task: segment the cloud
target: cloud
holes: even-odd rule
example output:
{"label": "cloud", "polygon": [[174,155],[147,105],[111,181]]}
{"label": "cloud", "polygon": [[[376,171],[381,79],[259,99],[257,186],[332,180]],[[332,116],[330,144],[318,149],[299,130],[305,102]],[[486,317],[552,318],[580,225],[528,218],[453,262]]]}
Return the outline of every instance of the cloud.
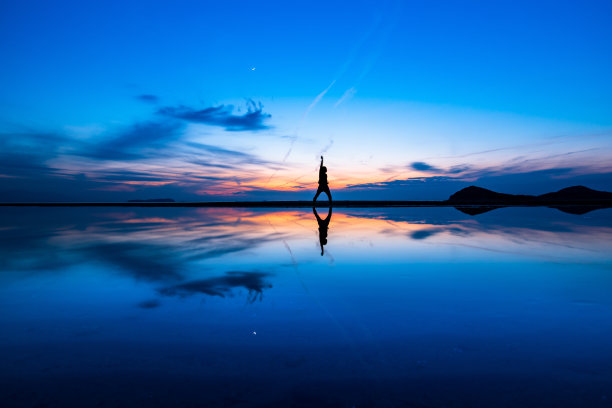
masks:
{"label": "cloud", "polygon": [[158,290],[161,295],[184,297],[199,294],[203,294],[213,296],[225,297],[230,294],[233,289],[242,287],[248,290],[247,302],[252,303],[263,298],[263,289],[272,287],[272,285],[265,282],[265,278],[269,276],[269,274],[258,272],[251,272],[234,271],[227,272],[225,276],[216,277],[192,281]]}
{"label": "cloud", "polygon": [[156,299],[151,299],[153,300],[148,300],[140,302],[138,305],[138,307],[146,309],[151,309],[159,307],[162,304]]}
{"label": "cloud", "polygon": [[441,230],[433,229],[425,229],[421,230],[415,231],[409,235],[411,238],[417,240],[422,240],[430,237],[440,232],[441,232]]}
{"label": "cloud", "polygon": [[136,123],[107,140],[88,146],[85,150],[80,152],[84,156],[101,159],[120,160],[134,160],[141,159],[151,153],[158,153],[157,148],[169,141],[175,140],[181,137],[180,131],[182,127],[179,123],[166,121],[156,122],[146,122]]}
{"label": "cloud", "polygon": [[[0,193],[5,201],[122,201],[134,198],[171,197],[177,200],[197,200],[204,196],[232,196],[240,185],[244,191],[251,191],[256,180],[285,167],[282,163],[268,161],[250,153],[214,145],[189,142],[188,122],[206,123],[233,131],[259,130],[268,128],[267,119],[272,116],[263,112],[263,106],[249,99],[247,113],[239,112],[235,113],[232,106],[226,105],[199,110],[183,106],[176,108],[168,107],[160,109],[150,119],[107,130],[99,129],[94,134],[76,135],[69,129],[59,133],[34,130],[0,133]],[[142,94],[134,97],[144,102],[156,103],[160,99],[154,94]]]}
{"label": "cloud", "polygon": [[250,155],[250,154],[234,150],[223,148],[218,146],[200,143],[194,142],[189,142],[186,144],[192,147],[215,155],[244,159],[254,159],[254,156]]}
{"label": "cloud", "polygon": [[[93,262],[106,265],[112,271],[140,281],[158,283],[165,287],[187,282],[191,272],[201,277],[203,260],[254,249],[266,243],[284,239],[285,234],[254,228],[258,221],[251,221],[251,212],[244,210],[174,209],[169,213],[156,211],[154,215],[149,211],[133,208],[125,211],[112,209],[93,212],[84,208],[53,208],[53,216],[34,217],[33,212],[15,208],[0,212],[0,224],[5,228],[0,230],[0,268],[8,270],[36,270],[47,271],[54,265],[65,269],[66,265],[81,262]],[[232,278],[230,282],[241,281]]]}
{"label": "cloud", "polygon": [[414,162],[410,164],[410,167],[415,170],[425,172],[441,172],[441,170],[431,165],[424,162]]}
{"label": "cloud", "polygon": [[503,193],[537,195],[557,190],[574,185],[583,185],[597,190],[612,191],[612,173],[608,172],[597,173],[583,172],[581,168],[566,167],[529,171],[523,171],[518,168],[504,166],[492,168],[486,168],[472,171],[462,175],[435,176],[392,180],[372,183],[366,183],[350,185],[335,194],[342,199],[360,199],[367,195],[367,199],[429,200],[446,200],[450,195],[459,190],[470,185],[475,185]]}
{"label": "cloud", "polygon": [[328,151],[333,145],[334,144],[334,140],[331,138],[330,137],[329,141],[323,148],[319,153],[319,155],[322,155]]}
{"label": "cloud", "polygon": [[336,197],[340,196],[343,199],[363,199],[365,195],[367,199],[394,200],[445,200],[453,193],[471,184],[458,178],[443,176],[435,176],[431,177],[427,177],[392,180],[372,183],[365,183],[350,185],[339,191]]}
{"label": "cloud", "polygon": [[[204,195],[234,194],[239,183],[247,189],[260,173],[265,174],[271,169],[284,168],[277,163],[266,161],[252,154],[208,144],[185,142],[184,124],[174,119],[159,120],[136,123],[123,129],[87,139],[72,138],[59,134],[30,132],[14,133],[0,133],[0,193],[3,201],[123,201],[136,198],[170,197],[180,201],[197,201]],[[248,166],[249,173],[242,171]]]}
{"label": "cloud", "polygon": [[119,243],[97,243],[84,250],[93,259],[98,259],[102,260],[106,263],[115,265],[122,273],[126,273],[138,280],[149,281],[174,281],[182,279],[181,266],[176,256],[169,248],[162,245],[152,244],[148,244],[137,242],[121,242]]}
{"label": "cloud", "polygon": [[284,164],[264,160],[254,155],[245,152],[224,148],[218,146],[194,142],[188,142],[184,144],[193,149],[197,157],[193,157],[186,159],[191,163],[206,167],[213,167],[227,169],[236,169],[243,168],[244,165],[253,165],[264,166],[269,169],[278,170],[284,168]]}
{"label": "cloud", "polygon": [[461,165],[456,165],[451,167],[447,172],[448,173],[453,174],[457,174],[462,173],[468,171],[472,169],[472,166],[470,165],[465,164]]}
{"label": "cloud", "polygon": [[285,163],[291,153],[293,149],[293,147],[297,139],[297,136],[284,136],[281,138],[289,138],[290,140],[290,144],[288,150],[283,158],[281,162],[284,163]]}
{"label": "cloud", "polygon": [[225,169],[230,170],[236,169],[240,168],[238,166],[224,163],[213,162],[205,160],[192,159],[189,162],[196,165],[209,168]]}
{"label": "cloud", "polygon": [[336,82],[335,78],[325,89],[318,94],[308,106],[304,112],[300,121],[299,127],[300,129],[303,125],[307,117],[310,112],[322,99],[333,86]]}
{"label": "cloud", "polygon": [[253,101],[249,99],[247,107],[248,111],[242,115],[233,113],[235,108],[231,105],[223,105],[197,110],[184,105],[180,105],[176,107],[164,107],[158,110],[158,114],[164,116],[183,120],[189,122],[201,123],[209,125],[222,127],[228,131],[257,131],[271,128],[265,123],[272,115],[263,112],[263,105],[260,103],[257,104]]}
{"label": "cloud", "polygon": [[155,104],[159,101],[159,97],[155,95],[151,94],[143,94],[136,96],[136,99],[143,102],[148,103]]}
{"label": "cloud", "polygon": [[60,135],[47,133],[32,133],[0,133],[0,201],[8,202],[31,201],[64,201],[69,198],[64,188],[74,180],[77,184],[82,180],[76,180],[74,175],[70,174],[60,167],[49,164],[57,156],[61,146],[66,143],[66,139]]}
{"label": "cloud", "polygon": [[357,92],[357,90],[353,87],[349,87],[344,93],[338,101],[334,104],[334,108],[336,108],[340,105],[346,101],[351,99]]}

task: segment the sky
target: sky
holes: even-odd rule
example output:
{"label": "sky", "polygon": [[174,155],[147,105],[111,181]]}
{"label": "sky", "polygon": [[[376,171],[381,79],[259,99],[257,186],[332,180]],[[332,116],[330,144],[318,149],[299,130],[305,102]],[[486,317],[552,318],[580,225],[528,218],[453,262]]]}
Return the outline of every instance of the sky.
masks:
{"label": "sky", "polygon": [[320,155],[324,155],[333,199],[440,200],[472,184],[506,193],[541,194],[577,184],[612,192],[612,24],[612,3],[605,1],[441,1],[419,2],[397,1],[310,2],[108,1],[0,1],[0,201],[123,201],[131,199],[172,198],[178,201],[312,199],[316,190]]}

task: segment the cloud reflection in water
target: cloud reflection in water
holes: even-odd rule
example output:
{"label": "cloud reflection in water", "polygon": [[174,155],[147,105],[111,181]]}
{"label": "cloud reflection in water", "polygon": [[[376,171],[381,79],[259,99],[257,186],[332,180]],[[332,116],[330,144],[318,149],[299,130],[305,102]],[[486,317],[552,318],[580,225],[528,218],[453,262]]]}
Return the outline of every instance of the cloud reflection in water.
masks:
{"label": "cloud reflection in water", "polygon": [[[297,271],[300,264],[318,263],[320,225],[308,210],[180,209],[145,209],[113,210],[89,208],[73,209],[46,209],[41,214],[36,209],[6,208],[0,216],[3,226],[0,230],[0,267],[5,279],[21,279],[23,271],[48,274],[71,270],[77,265],[98,265],[108,273],[152,285],[152,294],[175,297],[188,297],[196,294],[223,298],[232,296],[235,289],[246,289],[249,304],[262,298],[264,290],[273,287],[267,279],[283,271]],[[585,216],[558,213],[550,209],[502,209],[473,217],[451,209],[402,208],[398,209],[365,209],[337,210],[334,214],[334,223],[329,232],[332,238],[328,247],[336,258],[354,261],[407,262],[425,258],[435,253],[436,258],[453,257],[442,248],[457,247],[469,248],[469,256],[486,258],[492,252],[562,261],[566,258],[582,257],[587,262],[602,262],[605,247],[612,237],[612,224],[608,211],[598,211]],[[141,308],[156,308],[159,300],[141,302]],[[369,243],[367,249],[359,249],[365,243]]]}

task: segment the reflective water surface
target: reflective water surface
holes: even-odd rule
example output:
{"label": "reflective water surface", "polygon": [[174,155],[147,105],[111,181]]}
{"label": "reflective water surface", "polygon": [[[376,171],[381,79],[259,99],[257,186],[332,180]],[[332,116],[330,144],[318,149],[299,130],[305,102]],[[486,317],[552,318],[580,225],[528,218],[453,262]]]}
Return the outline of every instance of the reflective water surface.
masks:
{"label": "reflective water surface", "polygon": [[504,407],[611,406],[612,394],[612,210],[599,210],[580,215],[544,208],[506,208],[472,216],[450,208],[431,208],[282,210],[147,208],[2,208],[0,214],[0,396],[4,406],[327,406]]}

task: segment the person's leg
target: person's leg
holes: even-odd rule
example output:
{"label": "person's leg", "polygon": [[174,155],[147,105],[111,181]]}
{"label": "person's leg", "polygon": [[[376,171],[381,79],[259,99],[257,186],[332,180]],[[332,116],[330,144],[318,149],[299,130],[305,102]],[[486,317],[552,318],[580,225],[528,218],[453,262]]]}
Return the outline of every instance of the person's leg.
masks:
{"label": "person's leg", "polygon": [[319,188],[318,187],[316,194],[313,199],[313,203],[316,202],[316,201],[318,197],[321,193],[321,189]]}
{"label": "person's leg", "polygon": [[329,187],[328,187],[324,190],[328,197],[330,203],[332,202],[332,198],[331,193]]}

